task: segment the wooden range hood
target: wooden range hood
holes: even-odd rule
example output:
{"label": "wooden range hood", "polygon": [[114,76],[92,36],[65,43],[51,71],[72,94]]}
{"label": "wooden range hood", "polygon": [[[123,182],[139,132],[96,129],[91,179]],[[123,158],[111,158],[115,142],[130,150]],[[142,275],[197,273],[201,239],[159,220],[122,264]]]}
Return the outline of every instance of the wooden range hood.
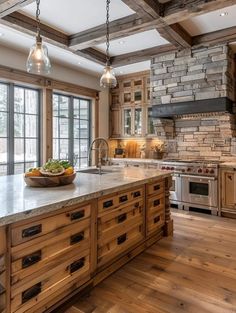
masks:
{"label": "wooden range hood", "polygon": [[153,118],[171,118],[177,115],[182,115],[199,113],[203,113],[224,112],[233,113],[233,101],[228,98],[224,97],[225,98],[219,98],[200,100],[193,101],[187,102],[174,103],[159,105],[152,105]]}

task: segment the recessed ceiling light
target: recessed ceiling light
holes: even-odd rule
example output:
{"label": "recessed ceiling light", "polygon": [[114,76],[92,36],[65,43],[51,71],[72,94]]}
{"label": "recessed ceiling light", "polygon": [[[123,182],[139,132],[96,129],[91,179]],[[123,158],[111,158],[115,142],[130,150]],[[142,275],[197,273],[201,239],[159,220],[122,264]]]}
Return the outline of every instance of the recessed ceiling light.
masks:
{"label": "recessed ceiling light", "polygon": [[77,62],[78,65],[82,65],[81,64],[80,60],[79,62]]}
{"label": "recessed ceiling light", "polygon": [[220,16],[223,17],[228,15],[228,12],[224,12],[220,13]]}
{"label": "recessed ceiling light", "polygon": [[121,45],[122,45],[126,42],[124,40],[120,40],[118,43]]}

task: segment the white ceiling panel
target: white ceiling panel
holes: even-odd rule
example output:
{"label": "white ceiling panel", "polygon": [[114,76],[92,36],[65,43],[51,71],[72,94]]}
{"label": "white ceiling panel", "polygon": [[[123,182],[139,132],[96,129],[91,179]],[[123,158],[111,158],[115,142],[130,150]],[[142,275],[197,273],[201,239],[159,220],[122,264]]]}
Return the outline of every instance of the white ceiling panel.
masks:
{"label": "white ceiling panel", "polygon": [[[190,35],[194,36],[219,30],[227,28],[234,26],[236,26],[236,5],[233,6],[224,8],[224,9],[213,11],[212,12],[197,16],[187,20],[181,22],[181,26],[183,26],[190,34]],[[221,13],[226,13],[224,12],[228,13],[224,16],[220,16]]]}
{"label": "white ceiling panel", "polygon": [[124,66],[115,68],[114,71],[117,76],[128,74],[129,74],[142,71],[149,70],[150,70],[150,60],[146,61],[145,61],[137,63]]}
{"label": "white ceiling panel", "polygon": [[[136,34],[120,39],[112,40],[110,43],[110,55],[113,56],[119,55],[136,51],[149,48],[156,46],[157,46],[169,43],[163,38],[162,38],[156,30],[151,30]],[[106,47],[105,43],[96,46],[95,48],[100,51],[105,53],[106,49]]]}
{"label": "white ceiling panel", "polygon": [[[83,31],[88,29],[105,23],[106,15],[106,0],[85,0],[87,1],[81,0],[41,0],[40,9],[41,13],[40,17],[42,22],[47,24],[67,34],[72,34]],[[110,8],[110,21],[118,19],[136,13],[120,0],[111,1]],[[30,16],[33,17],[35,16],[36,4],[35,2],[23,8],[21,12]]]}

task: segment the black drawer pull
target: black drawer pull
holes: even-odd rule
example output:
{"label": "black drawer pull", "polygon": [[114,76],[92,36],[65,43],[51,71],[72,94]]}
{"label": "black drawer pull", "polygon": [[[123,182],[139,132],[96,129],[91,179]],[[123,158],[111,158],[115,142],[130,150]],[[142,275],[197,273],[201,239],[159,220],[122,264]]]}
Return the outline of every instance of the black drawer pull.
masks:
{"label": "black drawer pull", "polygon": [[28,255],[22,258],[22,268],[26,268],[33,265],[34,264],[40,261],[41,259],[41,250],[35,252],[30,255]]}
{"label": "black drawer pull", "polygon": [[117,217],[117,222],[120,223],[124,222],[127,218],[127,214],[125,213],[120,215]]}
{"label": "black drawer pull", "polygon": [[79,260],[72,263],[69,267],[70,274],[71,273],[73,273],[81,268],[85,265],[85,257],[84,257],[80,259]]}
{"label": "black drawer pull", "polygon": [[133,198],[135,198],[141,196],[141,192],[139,191],[135,191],[133,194]]}
{"label": "black drawer pull", "polygon": [[127,240],[127,235],[125,234],[122,235],[117,238],[117,244],[119,245],[123,243]]}
{"label": "black drawer pull", "polygon": [[22,304],[28,301],[39,294],[41,291],[41,282],[40,282],[26,290],[22,293]]}
{"label": "black drawer pull", "polygon": [[103,204],[103,208],[108,208],[112,206],[113,206],[113,200],[108,200],[107,202],[106,200]]}
{"label": "black drawer pull", "polygon": [[33,236],[38,234],[42,232],[42,225],[40,224],[33,226],[26,229],[22,230],[22,238],[32,237]]}
{"label": "black drawer pull", "polygon": [[74,212],[70,214],[69,214],[71,221],[80,219],[84,217],[85,215],[85,211],[83,210],[79,210],[81,211]]}
{"label": "black drawer pull", "polygon": [[159,222],[160,220],[160,216],[158,216],[154,218],[154,224]]}
{"label": "black drawer pull", "polygon": [[159,190],[160,190],[160,185],[156,185],[153,187],[154,191]]}
{"label": "black drawer pull", "polygon": [[154,200],[153,205],[153,206],[157,206],[160,205],[160,199],[156,199],[158,200]]}
{"label": "black drawer pull", "polygon": [[127,201],[128,200],[128,196],[127,195],[123,195],[125,196],[121,196],[119,199],[120,204],[121,203]]}
{"label": "black drawer pull", "polygon": [[136,202],[134,205],[135,208],[138,208],[139,206],[139,202]]}
{"label": "black drawer pull", "polygon": [[72,245],[77,243],[83,240],[84,240],[84,231],[81,232],[71,236],[70,240],[70,244]]}

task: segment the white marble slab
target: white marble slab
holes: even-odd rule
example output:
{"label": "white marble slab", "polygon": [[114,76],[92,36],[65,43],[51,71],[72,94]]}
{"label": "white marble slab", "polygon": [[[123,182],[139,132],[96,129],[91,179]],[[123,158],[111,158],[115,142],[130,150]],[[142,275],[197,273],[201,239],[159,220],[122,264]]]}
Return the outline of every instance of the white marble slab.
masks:
{"label": "white marble slab", "polygon": [[76,178],[73,184],[59,187],[43,188],[34,188],[26,186],[22,175],[16,175],[0,177],[0,225],[4,225],[38,215],[56,210],[65,206],[89,200],[113,192],[140,185],[140,183],[145,183],[150,182],[157,178],[163,178],[168,176],[171,174],[161,171],[152,169],[130,168],[120,168],[117,172],[101,175],[78,173]]}

